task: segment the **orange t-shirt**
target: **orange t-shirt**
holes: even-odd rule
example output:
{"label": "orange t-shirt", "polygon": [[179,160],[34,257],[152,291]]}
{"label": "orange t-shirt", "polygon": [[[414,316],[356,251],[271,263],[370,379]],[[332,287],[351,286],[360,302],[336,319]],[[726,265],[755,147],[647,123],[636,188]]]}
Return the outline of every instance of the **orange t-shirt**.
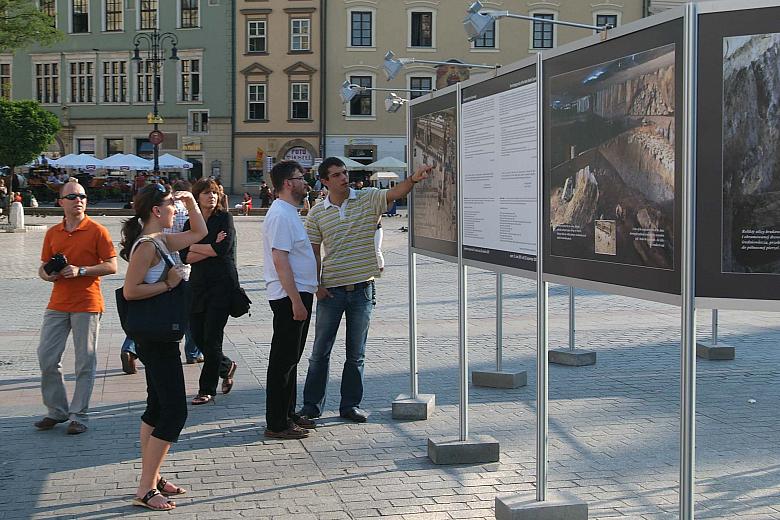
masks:
{"label": "orange t-shirt", "polygon": [[[44,239],[40,260],[47,262],[58,252],[63,253],[71,266],[87,267],[99,264],[116,256],[115,249],[107,229],[86,216],[72,232],[65,231],[64,221],[48,229]],[[61,277],[55,281],[47,309],[65,312],[104,312],[104,302],[100,286],[100,276],[84,276],[66,279]]]}

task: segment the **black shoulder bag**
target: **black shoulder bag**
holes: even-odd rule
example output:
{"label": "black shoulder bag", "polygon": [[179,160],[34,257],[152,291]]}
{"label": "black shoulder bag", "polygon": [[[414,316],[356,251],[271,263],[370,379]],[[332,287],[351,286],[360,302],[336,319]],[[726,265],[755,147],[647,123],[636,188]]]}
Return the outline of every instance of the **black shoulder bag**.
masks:
{"label": "black shoulder bag", "polygon": [[[116,302],[122,328],[129,337],[138,343],[159,342],[177,342],[181,340],[188,323],[190,304],[190,297],[188,283],[182,280],[175,288],[153,297],[139,300],[127,300],[124,296],[122,287],[116,290]],[[168,270],[174,267],[174,263],[168,252],[162,249],[155,239],[147,238],[142,238],[143,241],[151,240],[167,267],[162,274],[161,281],[167,274]]]}

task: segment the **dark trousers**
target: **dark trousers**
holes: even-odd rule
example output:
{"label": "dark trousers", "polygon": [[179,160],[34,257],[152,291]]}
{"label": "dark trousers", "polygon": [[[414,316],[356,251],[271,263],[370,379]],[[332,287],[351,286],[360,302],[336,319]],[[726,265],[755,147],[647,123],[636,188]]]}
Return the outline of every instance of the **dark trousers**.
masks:
{"label": "dark trousers", "polygon": [[306,321],[293,321],[292,303],[289,297],[269,301],[273,314],[273,333],[267,375],[266,404],[266,421],[268,429],[272,431],[281,431],[288,428],[288,419],[295,413],[297,386],[297,367],[303,352],[308,332],[313,302],[313,294],[301,292],[300,295],[308,314]]}
{"label": "dark trousers", "polygon": [[223,354],[222,347],[224,331],[229,315],[229,308],[208,307],[205,312],[194,313],[190,314],[190,328],[195,344],[199,346],[204,356],[204,362],[199,381],[199,395],[216,395],[218,379],[227,375],[232,365],[232,360]]}
{"label": "dark trousers", "polygon": [[187,405],[184,379],[178,342],[165,343],[151,342],[136,344],[136,353],[144,366],[147,385],[147,406],[141,418],[143,422],[153,427],[152,436],[168,442],[176,442],[185,424],[187,416]]}

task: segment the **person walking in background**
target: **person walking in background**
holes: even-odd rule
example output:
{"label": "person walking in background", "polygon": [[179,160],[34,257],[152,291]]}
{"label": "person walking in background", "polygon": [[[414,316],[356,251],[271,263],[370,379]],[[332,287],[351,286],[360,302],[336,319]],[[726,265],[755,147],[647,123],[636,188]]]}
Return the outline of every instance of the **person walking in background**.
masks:
{"label": "person walking in background", "polygon": [[300,164],[294,161],[280,161],[271,170],[272,182],[278,197],[271,205],[264,222],[264,276],[269,303],[273,313],[273,334],[267,372],[266,401],[266,437],[282,439],[300,439],[308,436],[307,429],[316,427],[314,421],[295,414],[297,387],[297,367],[304,349],[309,327],[314,294],[317,288],[317,265],[310,242],[297,211],[298,206],[307,194],[307,186]]}
{"label": "person walking in background", "polygon": [[[233,386],[237,364],[223,354],[224,328],[228,320],[232,288],[237,278],[235,258],[236,250],[236,235],[232,217],[221,201],[218,184],[213,179],[200,179],[194,184],[192,193],[199,206],[207,225],[208,234],[196,244],[182,250],[181,255],[183,261],[192,265],[190,281],[192,300],[190,325],[194,340],[203,353],[205,360],[200,376],[198,394],[192,401],[193,405],[205,404],[214,400],[218,379],[223,378],[221,390],[223,394],[229,393]],[[189,229],[189,222],[184,229]]]}
{"label": "person walking in background", "polygon": [[388,190],[380,190],[373,188],[356,190],[349,188],[349,177],[343,161],[335,157],[328,157],[319,165],[319,177],[328,189],[328,196],[322,203],[313,207],[308,216],[305,225],[318,265],[317,315],[315,325],[315,337],[303,394],[304,404],[299,414],[311,419],[319,417],[322,413],[326,396],[330,356],[343,315],[346,315],[346,359],[343,367],[339,410],[341,417],[357,422],[366,422],[367,414],[359,408],[363,395],[363,388],[365,348],[372,310],[376,300],[374,278],[380,274],[374,240],[378,221],[390,202],[408,194],[416,183],[426,178],[430,167],[423,166],[405,181]]}
{"label": "person walking in background", "polygon": [[[186,491],[160,477],[160,469],[171,444],[177,441],[185,423],[187,415],[186,392],[178,342],[138,342],[136,347],[139,358],[144,363],[147,387],[147,406],[141,418],[140,442],[142,469],[133,504],[155,510],[167,510],[175,508],[175,504],[165,496],[182,494]],[[175,197],[183,202],[188,209],[190,229],[179,233],[163,233],[163,229],[173,227],[175,211],[174,198],[165,186],[155,183],[143,188],[134,199],[135,215],[123,223],[120,255],[129,263],[123,289],[124,297],[129,300],[139,300],[153,297],[171,290],[182,281],[182,272],[179,264],[169,269],[161,254],[177,251],[198,241],[206,235],[206,225],[190,192],[176,192]]]}
{"label": "person walking in background", "polygon": [[270,206],[271,198],[271,193],[269,188],[265,181],[260,184],[259,196],[261,203],[261,208],[266,208]]}
{"label": "person walking in background", "polygon": [[[116,253],[110,236],[106,228],[86,216],[87,196],[83,187],[77,182],[69,182],[61,186],[58,201],[65,214],[62,222],[50,228],[44,237],[38,274],[41,279],[54,284],[44,316],[37,353],[41,374],[41,389],[44,405],[48,408],[47,416],[34,424],[38,430],[50,430],[56,425],[70,420],[67,430],[67,434],[79,434],[87,431],[88,410],[96,372],[96,353],[100,321],[105,306],[100,287],[100,277],[116,273],[117,269]],[[68,402],[61,363],[67,339],[72,332],[75,351],[75,368],[76,384],[70,404]]]}

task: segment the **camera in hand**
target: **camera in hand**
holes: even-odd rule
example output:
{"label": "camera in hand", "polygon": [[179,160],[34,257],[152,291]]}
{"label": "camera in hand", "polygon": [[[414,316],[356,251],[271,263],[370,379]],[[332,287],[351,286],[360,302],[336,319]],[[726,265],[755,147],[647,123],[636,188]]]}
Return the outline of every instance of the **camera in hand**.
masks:
{"label": "camera in hand", "polygon": [[44,271],[49,275],[55,272],[58,272],[68,265],[68,261],[64,254],[60,253],[56,253],[43,267]]}

